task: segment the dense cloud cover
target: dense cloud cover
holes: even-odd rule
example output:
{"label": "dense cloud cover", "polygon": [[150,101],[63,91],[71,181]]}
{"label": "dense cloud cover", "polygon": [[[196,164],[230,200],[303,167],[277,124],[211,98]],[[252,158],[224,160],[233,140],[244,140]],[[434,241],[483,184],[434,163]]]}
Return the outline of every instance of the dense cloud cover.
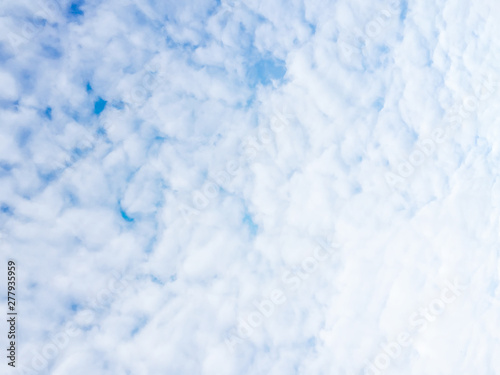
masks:
{"label": "dense cloud cover", "polygon": [[500,2],[481,0],[413,1],[153,0],[110,1],[22,0],[0,3],[0,278],[5,281],[7,259],[18,261],[19,353],[16,370],[0,364],[9,374],[138,375],[444,374],[498,374],[500,368],[499,239],[500,189],[498,174],[500,155],[499,101]]}

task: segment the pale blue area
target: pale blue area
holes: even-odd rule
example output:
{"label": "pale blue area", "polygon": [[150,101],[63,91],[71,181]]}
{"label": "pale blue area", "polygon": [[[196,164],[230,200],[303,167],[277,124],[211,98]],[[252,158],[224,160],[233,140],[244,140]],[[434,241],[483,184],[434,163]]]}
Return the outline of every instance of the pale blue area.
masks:
{"label": "pale blue area", "polygon": [[[354,194],[360,194],[362,192],[362,188],[359,184],[355,184],[352,188],[353,195]],[[362,157],[357,157],[359,163],[362,159]]]}
{"label": "pale blue area", "polygon": [[22,128],[18,133],[17,142],[18,140],[18,146],[22,148],[26,146],[30,139],[32,133],[30,129],[26,128]]}
{"label": "pale blue area", "polygon": [[114,108],[121,110],[124,109],[124,105],[125,106],[123,101],[116,101],[111,104]]}
{"label": "pale blue area", "polygon": [[77,111],[67,108],[65,108],[65,113],[77,122],[80,122],[80,115]]}
{"label": "pale blue area", "polygon": [[160,285],[164,285],[164,282],[163,282],[155,276],[154,275],[150,275],[151,281],[156,284]]}
{"label": "pale blue area", "polygon": [[121,217],[127,222],[134,222],[134,218],[130,217],[122,207],[120,202],[119,207],[119,209]]}
{"label": "pale blue area", "polygon": [[0,62],[4,63],[5,62],[11,57],[12,57],[12,54],[8,52],[8,46],[6,49],[6,45],[2,43],[0,43]]}
{"label": "pale blue area", "polygon": [[79,200],[77,196],[71,192],[66,192],[66,202],[70,204],[72,206],[76,206],[79,204]]}
{"label": "pale blue area", "polygon": [[59,50],[51,46],[47,45],[42,45],[43,57],[45,57],[51,59],[58,59],[62,56],[62,52]]}
{"label": "pale blue area", "polygon": [[84,15],[84,13],[81,9],[80,7],[84,4],[84,1],[78,1],[70,4],[68,11],[68,14],[70,18],[74,18],[79,17]]}
{"label": "pale blue area", "polygon": [[0,98],[0,107],[6,109],[11,110],[15,112],[17,112],[19,108],[19,101],[17,100],[13,101],[7,100],[1,100]]}
{"label": "pale blue area", "polygon": [[178,49],[190,51],[194,51],[195,50],[197,46],[187,42],[181,43],[177,42],[171,37],[167,35],[165,39],[167,46],[171,49]]}
{"label": "pale blue area", "polygon": [[378,47],[378,51],[382,54],[388,54],[390,51],[389,47],[385,45],[381,45]]}
{"label": "pale blue area", "polygon": [[38,176],[42,182],[46,185],[54,181],[57,177],[58,176],[58,172],[56,171],[52,171],[46,172],[38,171]]}
{"label": "pale blue area", "polygon": [[0,177],[4,177],[10,175],[12,170],[13,166],[7,162],[3,161],[4,162],[0,162]]}
{"label": "pale blue area", "polygon": [[313,35],[316,33],[316,29],[317,29],[316,25],[309,23],[308,24],[308,25],[310,28]]}
{"label": "pale blue area", "polygon": [[142,11],[138,10],[136,10],[134,14],[135,21],[136,21],[138,25],[148,25],[150,21],[150,20]]}
{"label": "pale blue area", "polygon": [[0,207],[0,211],[5,214],[10,215],[12,215],[12,210],[10,206],[4,203],[2,203]]}
{"label": "pale blue area", "polygon": [[104,110],[108,102],[100,97],[99,97],[97,101],[95,101],[94,106],[94,112],[96,115],[100,115]]}
{"label": "pale blue area", "polygon": [[403,0],[401,0],[400,6],[401,10],[400,16],[400,20],[403,21],[406,19],[407,11],[408,6],[407,1]]}
{"label": "pale blue area", "polygon": [[29,21],[33,24],[31,25],[37,28],[42,28],[47,25],[47,20],[44,18],[37,16],[38,17],[30,18]]}
{"label": "pale blue area", "polygon": [[491,280],[491,281],[489,285],[488,290],[491,296],[494,296],[496,291],[498,287],[498,280]]}
{"label": "pale blue area", "polygon": [[255,236],[258,230],[258,225],[254,222],[252,217],[249,213],[245,213],[243,220],[243,222],[248,228],[252,236]]}
{"label": "pale blue area", "polygon": [[78,148],[74,148],[71,152],[71,162],[73,163],[79,160],[84,157],[90,152],[92,148],[84,148],[86,149]]}
{"label": "pale blue area", "polygon": [[286,70],[284,61],[269,58],[260,60],[249,68],[248,73],[248,77],[249,85],[252,87],[258,84],[267,85],[271,84],[272,80],[281,80],[285,76]]}
{"label": "pale blue area", "polygon": [[45,111],[44,110],[45,117],[46,117],[50,120],[52,120],[52,109],[51,107],[47,107]]}
{"label": "pale blue area", "polygon": [[379,111],[384,107],[384,98],[378,98],[374,103],[373,105],[376,110]]}
{"label": "pale blue area", "polygon": [[[152,253],[154,249],[154,245],[156,244],[156,239],[157,241],[155,234],[157,229],[156,227],[156,223],[154,222],[154,218],[152,218],[148,219],[149,223],[145,223],[144,221],[141,222],[145,224],[149,226],[148,227],[152,228],[152,236],[153,236],[144,248],[144,253],[148,254]],[[136,217],[132,220],[138,219],[138,221],[140,221],[144,219],[141,214],[136,214]]]}
{"label": "pale blue area", "polygon": [[130,333],[132,337],[136,335],[141,329],[145,327],[148,321],[148,319],[146,318],[140,318],[138,323]]}
{"label": "pale blue area", "polygon": [[103,127],[98,127],[96,131],[96,134],[99,136],[107,137],[107,133],[105,128]]}

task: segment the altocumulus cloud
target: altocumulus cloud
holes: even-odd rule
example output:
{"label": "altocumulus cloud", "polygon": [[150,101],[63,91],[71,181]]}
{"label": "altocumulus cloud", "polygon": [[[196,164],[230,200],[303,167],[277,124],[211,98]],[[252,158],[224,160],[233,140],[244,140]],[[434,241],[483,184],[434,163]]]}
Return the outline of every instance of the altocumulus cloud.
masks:
{"label": "altocumulus cloud", "polygon": [[[222,1],[211,0],[159,1],[23,0],[0,3],[0,217],[1,281],[6,280],[6,259],[18,261],[19,340],[17,368],[2,367],[13,374],[327,374],[362,374],[382,370],[387,374],[495,374],[500,367],[496,334],[499,329],[498,251],[499,183],[499,26],[500,4],[492,1],[318,1]],[[453,303],[440,310],[437,318],[403,347],[396,338],[408,329],[408,317],[426,307],[456,277],[468,286]],[[241,318],[260,309],[268,315],[234,351],[225,344]],[[334,260],[322,262],[314,272],[305,273],[302,264],[317,243],[328,244],[334,240],[342,245]],[[284,271],[298,284],[291,294],[282,280]],[[402,346],[388,361],[387,344]],[[283,121],[279,131],[273,131],[277,118]]]}

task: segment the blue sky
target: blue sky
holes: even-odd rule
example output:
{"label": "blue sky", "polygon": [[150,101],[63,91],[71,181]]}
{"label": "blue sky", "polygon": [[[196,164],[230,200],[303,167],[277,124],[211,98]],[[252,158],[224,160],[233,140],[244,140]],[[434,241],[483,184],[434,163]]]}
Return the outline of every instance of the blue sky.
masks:
{"label": "blue sky", "polygon": [[[2,363],[8,374],[273,374],[495,374],[500,365],[495,332],[499,331],[498,276],[498,98],[498,5],[487,1],[254,1],[213,0],[116,2],[44,0],[37,2],[23,1],[0,4],[0,253],[5,264],[11,258],[19,262],[19,365],[15,370]],[[0,280],[6,280],[6,267],[1,266]]]}

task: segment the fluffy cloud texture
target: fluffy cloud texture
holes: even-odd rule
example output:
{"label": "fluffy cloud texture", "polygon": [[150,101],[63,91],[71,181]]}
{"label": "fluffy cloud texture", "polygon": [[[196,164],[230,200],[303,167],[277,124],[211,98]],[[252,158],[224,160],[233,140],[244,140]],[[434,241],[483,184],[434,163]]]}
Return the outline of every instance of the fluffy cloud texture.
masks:
{"label": "fluffy cloud texture", "polygon": [[155,0],[107,1],[25,0],[0,4],[0,246],[3,263],[0,276],[5,281],[7,259],[18,261],[18,362],[15,370],[1,363],[9,374],[217,375],[366,374],[497,374],[500,368],[499,240],[500,188],[497,176],[500,155],[498,123],[500,28],[495,17],[500,11],[496,1],[317,1]]}

